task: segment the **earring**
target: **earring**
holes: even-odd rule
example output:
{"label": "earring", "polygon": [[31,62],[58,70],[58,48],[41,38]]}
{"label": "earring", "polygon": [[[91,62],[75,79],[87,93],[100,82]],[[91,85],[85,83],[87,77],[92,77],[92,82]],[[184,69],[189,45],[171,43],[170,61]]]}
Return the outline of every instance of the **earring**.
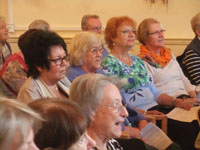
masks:
{"label": "earring", "polygon": [[115,46],[115,45],[114,41],[112,45]]}

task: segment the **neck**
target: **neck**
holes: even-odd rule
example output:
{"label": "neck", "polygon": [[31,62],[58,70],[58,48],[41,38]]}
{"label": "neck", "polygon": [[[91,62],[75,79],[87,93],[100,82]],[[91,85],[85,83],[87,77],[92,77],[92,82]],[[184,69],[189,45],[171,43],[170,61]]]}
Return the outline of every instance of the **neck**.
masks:
{"label": "neck", "polygon": [[119,47],[117,47],[115,46],[111,51],[110,53],[116,57],[119,58],[123,58],[129,56],[128,53],[129,49],[123,49]]}
{"label": "neck", "polygon": [[83,65],[80,67],[85,73],[95,73],[97,71],[94,69],[90,69],[87,67]]}
{"label": "neck", "polygon": [[97,129],[99,128],[93,127],[92,124],[88,130],[88,133],[90,137],[94,140],[95,140],[97,149],[100,150],[106,150],[106,144],[109,139],[105,138],[105,133],[100,130]]}
{"label": "neck", "polygon": [[149,45],[145,45],[149,51],[150,51],[158,55],[160,55],[161,48],[160,47],[156,47]]}
{"label": "neck", "polygon": [[46,84],[47,85],[50,87],[56,87],[57,86],[56,83],[58,82],[52,82],[46,79],[44,76],[40,75],[39,79],[40,77],[40,80],[43,80]]}

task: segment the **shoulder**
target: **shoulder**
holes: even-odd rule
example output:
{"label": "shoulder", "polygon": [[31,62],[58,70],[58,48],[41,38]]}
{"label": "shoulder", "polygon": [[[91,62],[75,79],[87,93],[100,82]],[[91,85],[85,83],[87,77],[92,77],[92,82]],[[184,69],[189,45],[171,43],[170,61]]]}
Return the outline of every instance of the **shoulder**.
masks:
{"label": "shoulder", "polygon": [[68,67],[67,70],[66,76],[71,82],[77,77],[84,74],[83,70],[79,67]]}
{"label": "shoulder", "polygon": [[37,80],[35,80],[30,77],[25,81],[25,82],[22,87],[21,87],[17,96],[17,100],[18,99],[22,102],[27,103],[31,102],[33,100],[40,98],[38,95],[39,92],[38,92],[40,88],[36,81]]}
{"label": "shoulder", "polygon": [[25,82],[22,87],[21,87],[19,92],[21,93],[26,92],[31,92],[29,91],[33,92],[37,90],[38,88],[39,90],[39,87],[35,79],[34,79],[30,77],[25,81]]}

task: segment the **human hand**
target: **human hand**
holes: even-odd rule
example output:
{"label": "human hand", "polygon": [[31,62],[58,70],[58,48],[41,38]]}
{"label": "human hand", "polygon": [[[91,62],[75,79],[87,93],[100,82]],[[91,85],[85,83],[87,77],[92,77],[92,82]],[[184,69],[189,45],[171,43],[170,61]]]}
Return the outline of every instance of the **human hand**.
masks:
{"label": "human hand", "polygon": [[125,126],[125,131],[129,133],[130,136],[136,138],[141,139],[141,137],[140,130],[137,128],[130,126]]}
{"label": "human hand", "polygon": [[[190,110],[191,107],[193,107],[193,103],[191,103],[187,102],[187,99],[189,99],[188,97],[186,100],[186,101],[181,100],[183,99],[178,99],[178,98],[174,100],[174,106],[177,107],[183,108],[187,110]],[[189,98],[191,99],[193,98]]]}
{"label": "human hand", "polygon": [[140,120],[138,124],[138,127],[141,131],[148,123],[148,121],[146,120]]}
{"label": "human hand", "polygon": [[194,98],[198,96],[197,95],[195,91],[189,91],[188,94],[192,97]]}

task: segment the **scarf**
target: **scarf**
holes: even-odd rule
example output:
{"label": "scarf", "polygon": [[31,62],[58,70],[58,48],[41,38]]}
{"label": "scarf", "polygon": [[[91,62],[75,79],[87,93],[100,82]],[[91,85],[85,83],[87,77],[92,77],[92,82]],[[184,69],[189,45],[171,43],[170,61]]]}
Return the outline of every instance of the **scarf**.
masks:
{"label": "scarf", "polygon": [[147,62],[151,65],[155,67],[156,68],[163,68],[170,62],[171,58],[171,51],[168,49],[163,47],[162,49],[161,47],[160,54],[161,55],[156,54],[153,52],[152,52],[149,50],[143,45],[141,45],[140,48],[140,54],[138,56],[143,60]]}
{"label": "scarf", "polygon": [[[36,81],[40,88],[42,96],[43,97],[55,98],[56,96],[49,88],[47,84],[41,79],[40,78],[36,80]],[[58,88],[62,89],[65,94],[66,92],[67,96],[69,93],[69,89],[62,84],[62,81],[58,81],[57,86],[58,84]]]}

